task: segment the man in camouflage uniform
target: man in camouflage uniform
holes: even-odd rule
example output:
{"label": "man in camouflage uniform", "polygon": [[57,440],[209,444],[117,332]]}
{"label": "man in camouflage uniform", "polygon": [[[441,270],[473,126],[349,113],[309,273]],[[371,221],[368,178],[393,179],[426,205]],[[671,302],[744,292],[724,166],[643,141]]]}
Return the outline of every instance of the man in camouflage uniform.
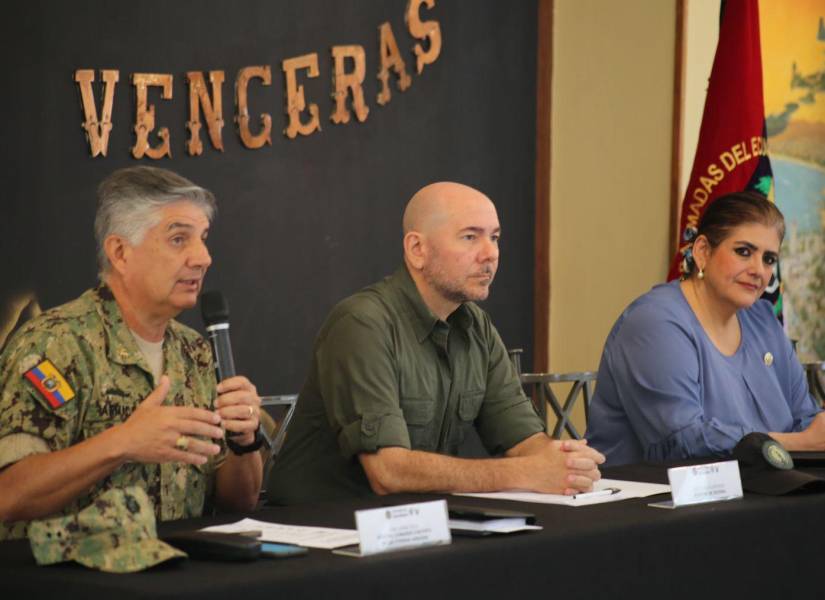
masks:
{"label": "man in camouflage uniform", "polygon": [[[95,225],[101,285],[69,303],[46,312],[26,323],[10,340],[0,359],[0,540],[25,536],[28,521],[52,515],[76,513],[108,489],[138,486],[146,491],[160,520],[200,516],[208,499],[229,510],[251,510],[256,504],[261,482],[260,440],[259,425],[260,400],[253,385],[244,376],[233,377],[216,384],[210,348],[199,334],[172,319],[183,310],[194,306],[211,259],[205,243],[215,204],[212,193],[169,171],[145,166],[117,171],[101,184]],[[227,453],[223,439],[225,431],[234,433]]]}

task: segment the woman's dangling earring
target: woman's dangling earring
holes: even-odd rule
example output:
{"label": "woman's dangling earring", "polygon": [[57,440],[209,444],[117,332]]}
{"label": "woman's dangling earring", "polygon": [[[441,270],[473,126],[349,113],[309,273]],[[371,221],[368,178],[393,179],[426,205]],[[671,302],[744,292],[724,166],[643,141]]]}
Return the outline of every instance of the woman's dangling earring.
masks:
{"label": "woman's dangling earring", "polygon": [[705,275],[704,274],[704,270],[701,268],[700,267],[697,274],[697,278],[700,280],[703,280]]}

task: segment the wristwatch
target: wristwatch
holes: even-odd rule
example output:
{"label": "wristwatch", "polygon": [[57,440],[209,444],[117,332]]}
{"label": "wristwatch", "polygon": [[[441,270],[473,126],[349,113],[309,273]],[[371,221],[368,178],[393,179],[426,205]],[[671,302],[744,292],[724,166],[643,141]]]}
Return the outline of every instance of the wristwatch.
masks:
{"label": "wristwatch", "polygon": [[264,439],[260,425],[259,425],[255,432],[255,436],[253,442],[247,445],[241,445],[235,442],[230,438],[226,438],[227,447],[236,455],[241,455],[256,451],[262,446]]}

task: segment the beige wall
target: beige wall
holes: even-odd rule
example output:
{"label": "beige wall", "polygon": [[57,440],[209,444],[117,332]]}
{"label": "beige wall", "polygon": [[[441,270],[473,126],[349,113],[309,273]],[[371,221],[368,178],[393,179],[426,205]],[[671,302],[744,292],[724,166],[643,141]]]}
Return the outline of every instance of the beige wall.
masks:
{"label": "beige wall", "polygon": [[682,93],[682,128],[681,151],[683,158],[679,174],[679,188],[682,197],[686,189],[696,150],[708,83],[717,45],[720,10],[720,2],[716,0],[685,0],[684,16],[685,20],[684,61],[684,69]]}
{"label": "beige wall", "polygon": [[552,108],[550,363],[552,371],[596,370],[605,338],[619,313],[631,300],[665,278],[668,266],[673,88],[676,17],[676,0],[554,0]]}

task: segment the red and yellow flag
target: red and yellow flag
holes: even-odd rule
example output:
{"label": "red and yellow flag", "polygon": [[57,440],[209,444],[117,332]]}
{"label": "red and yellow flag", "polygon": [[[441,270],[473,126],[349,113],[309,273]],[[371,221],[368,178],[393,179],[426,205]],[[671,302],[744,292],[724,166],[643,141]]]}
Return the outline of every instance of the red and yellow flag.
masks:
{"label": "red and yellow flag", "polygon": [[[679,228],[680,246],[671,264],[668,280],[679,277],[682,252],[687,246],[684,235],[688,228],[695,227],[707,206],[720,196],[733,192],[746,190],[758,192],[772,199],[773,179],[767,149],[764,110],[758,0],[728,0],[723,3],[719,38],[708,87],[696,153],[681,211]],[[765,293],[773,291],[778,296],[778,283]]]}

